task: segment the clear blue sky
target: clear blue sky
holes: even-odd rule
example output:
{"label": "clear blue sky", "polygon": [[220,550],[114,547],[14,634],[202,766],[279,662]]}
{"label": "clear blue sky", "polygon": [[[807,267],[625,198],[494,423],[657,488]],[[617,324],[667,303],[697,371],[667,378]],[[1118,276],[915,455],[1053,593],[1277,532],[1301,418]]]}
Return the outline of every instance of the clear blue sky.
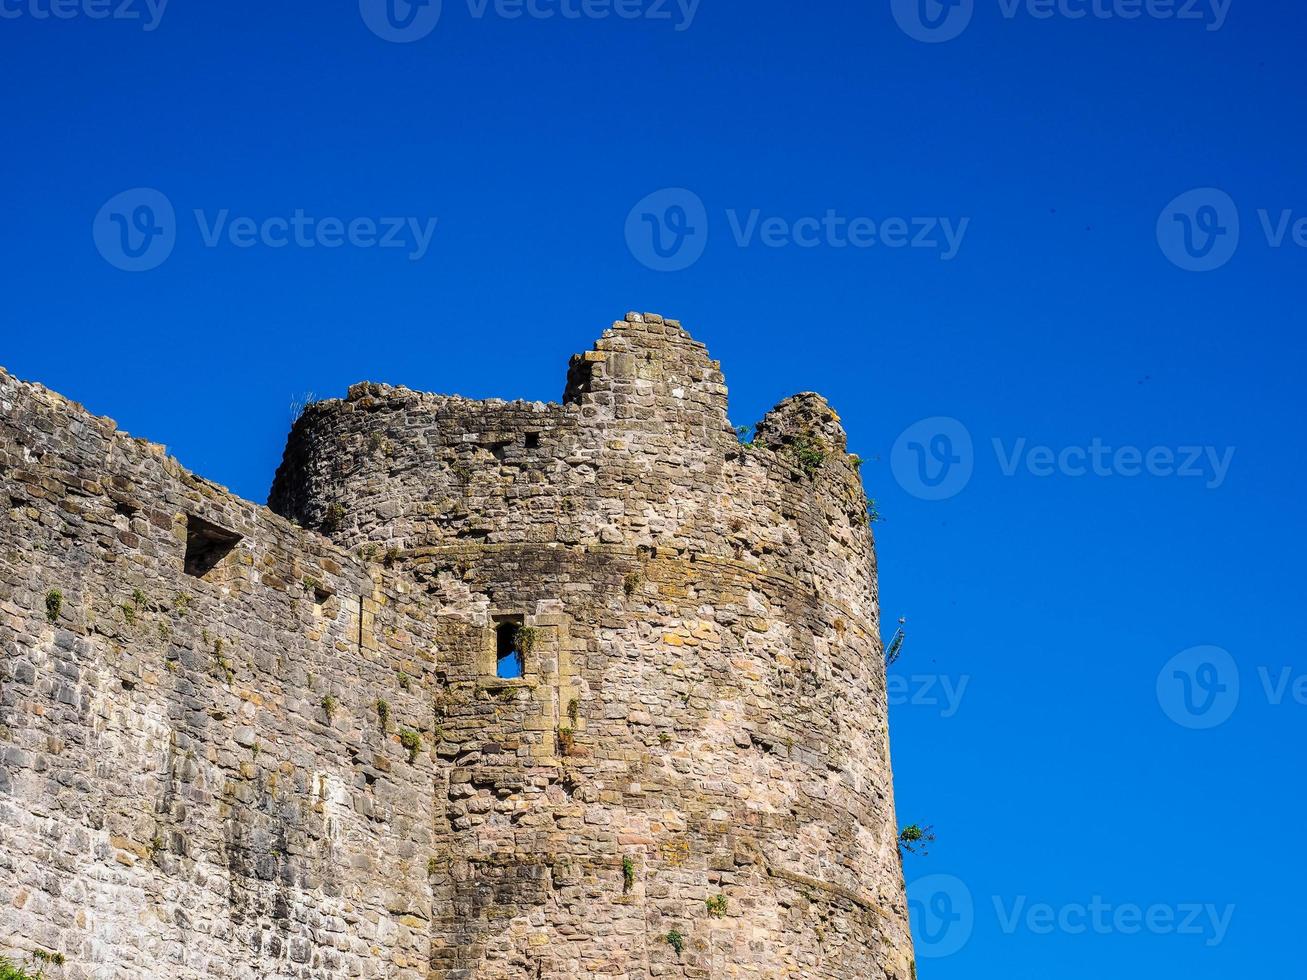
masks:
{"label": "clear blue sky", "polygon": [[[1293,941],[1305,916],[1302,745],[1307,706],[1266,695],[1257,670],[1303,675],[1301,454],[1305,248],[1269,245],[1256,212],[1305,214],[1301,3],[1234,0],[1221,23],[1183,19],[1041,16],[1012,0],[978,0],[960,37],[926,44],[899,28],[888,0],[848,3],[701,0],[689,22],[673,2],[670,18],[509,18],[450,0],[427,37],[391,44],[349,2],[169,3],[156,24],[88,16],[41,18],[49,0],[3,0],[0,72],[5,84],[0,365],[59,390],[171,449],[185,464],[255,500],[265,500],[296,394],[338,395],[359,378],[469,395],[558,399],[568,358],[629,308],[677,316],[724,362],[736,423],[750,423],[789,392],[819,389],[841,412],[884,520],[878,527],[885,622],[907,616],[908,641],[893,674],[938,703],[895,705],[893,738],[901,822],[933,824],[940,839],[927,857],[908,857],[908,877],[951,875],[972,895],[975,927],[953,955],[921,958],[927,980],[1292,976],[1302,972]],[[223,210],[235,218],[438,219],[422,259],[403,249],[204,242]],[[813,247],[765,245],[760,222],[825,217],[845,219],[931,218],[969,221],[953,257],[931,248],[839,247],[813,221],[796,226]],[[891,465],[896,439],[919,419],[956,418],[973,440],[970,482],[940,501]],[[1079,477],[1074,455],[1047,477],[1030,446],[1087,447],[1236,449],[1222,479],[1126,474],[1129,458]],[[138,200],[96,216],[116,194],[144,186],[176,209],[175,248],[152,272],[122,272],[96,249],[138,218]],[[1181,270],[1166,231],[1229,229],[1229,205],[1163,215],[1178,194],[1209,186],[1230,195],[1242,229],[1239,249],[1213,272]],[[677,271],[657,271],[644,212],[700,235],[701,257]],[[1168,906],[1181,926],[1190,903],[1235,911],[1218,938],[1205,911],[1188,930],[1130,928],[1130,907]],[[1238,704],[1222,724],[1194,731],[1171,717],[1229,691],[1232,670],[1241,680]],[[692,190],[705,211],[635,210],[638,201],[666,187]],[[956,427],[946,443],[909,436],[906,459],[962,458]],[[1178,653],[1203,644],[1228,650],[1233,668],[1203,654],[1162,670]],[[1096,897],[1109,907],[1106,931],[1075,927]],[[1157,689],[1195,682],[1189,703]],[[1042,934],[1039,904],[1064,923]],[[916,895],[920,908],[949,914],[933,895]],[[943,702],[966,678],[960,705]],[[920,936],[922,954],[948,950]]]}

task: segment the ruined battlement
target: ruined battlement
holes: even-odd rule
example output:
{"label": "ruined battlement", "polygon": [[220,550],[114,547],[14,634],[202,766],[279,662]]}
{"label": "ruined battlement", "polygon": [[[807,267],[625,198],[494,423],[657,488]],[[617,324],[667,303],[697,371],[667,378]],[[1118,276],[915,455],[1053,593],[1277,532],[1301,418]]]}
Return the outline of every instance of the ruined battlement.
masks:
{"label": "ruined battlement", "polygon": [[345,400],[314,404],[296,424],[270,496],[271,508],[352,548],[369,544],[384,552],[472,543],[559,543],[571,546],[620,545],[676,554],[708,554],[774,568],[850,603],[864,619],[874,619],[865,496],[838,418],[821,397],[810,393],[785,400],[762,419],[752,444],[742,446],[726,415],[726,389],[718,363],[674,321],[634,314],[614,325],[591,351],[572,358],[563,404],[471,400],[423,394],[376,384],[355,385]]}
{"label": "ruined battlement", "polygon": [[[676,321],[631,313],[569,363],[561,403],[478,401],[365,382],[307,409],[294,426],[266,508],[243,501],[55,394],[0,373],[0,854],[0,955],[61,952],[66,976],[499,978],[724,977],[907,979],[913,970],[893,805],[874,550],[862,485],[837,414],[816,394],[782,400],[743,445],[729,422],[721,367]],[[506,637],[521,670],[502,674]]]}

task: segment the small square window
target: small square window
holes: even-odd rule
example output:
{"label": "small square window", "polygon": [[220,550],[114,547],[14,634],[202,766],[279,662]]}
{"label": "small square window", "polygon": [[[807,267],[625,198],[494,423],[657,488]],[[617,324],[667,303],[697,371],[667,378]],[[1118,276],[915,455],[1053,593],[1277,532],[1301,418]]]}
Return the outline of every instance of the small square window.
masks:
{"label": "small square window", "polygon": [[186,574],[197,577],[203,577],[233,551],[242,539],[241,535],[192,515],[188,515],[187,542],[184,567]]}
{"label": "small square window", "polygon": [[525,448],[530,449],[534,449],[539,448],[540,442],[540,433],[536,432],[528,432],[525,436]]}

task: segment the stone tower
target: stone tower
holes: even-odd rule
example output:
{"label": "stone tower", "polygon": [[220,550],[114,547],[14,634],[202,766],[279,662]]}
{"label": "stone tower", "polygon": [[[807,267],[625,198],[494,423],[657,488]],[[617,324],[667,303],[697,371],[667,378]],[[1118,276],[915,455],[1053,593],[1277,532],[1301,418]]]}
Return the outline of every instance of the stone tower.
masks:
{"label": "stone tower", "polygon": [[109,977],[135,969],[157,977],[631,978],[896,978],[914,975],[893,804],[873,546],[862,487],[837,416],[817,394],[781,401],[744,446],[730,426],[720,366],[673,320],[631,313],[570,364],[562,404],[467,400],[366,383],[307,409],[295,425],[266,510],[236,499],[47,391],[0,374],[2,490],[9,493],[0,570],[5,657],[0,666],[0,851],[1,953],[61,952],[70,977]]}

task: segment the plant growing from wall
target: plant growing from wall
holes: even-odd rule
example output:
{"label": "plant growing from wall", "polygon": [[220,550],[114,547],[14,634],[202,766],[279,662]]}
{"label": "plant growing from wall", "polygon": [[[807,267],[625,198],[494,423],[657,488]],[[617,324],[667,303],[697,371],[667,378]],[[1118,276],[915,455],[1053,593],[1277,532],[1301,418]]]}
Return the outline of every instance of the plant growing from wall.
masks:
{"label": "plant growing from wall", "polygon": [[[224,640],[220,637],[212,640],[212,656],[217,667],[229,685],[234,679],[234,669],[230,661],[223,654]],[[203,635],[206,642],[210,642],[209,634],[205,631]]]}
{"label": "plant growing from wall", "polygon": [[10,960],[6,958],[0,958],[0,980],[40,980],[40,975],[29,973],[15,964]]}
{"label": "plant growing from wall", "polygon": [[50,623],[55,623],[58,619],[60,615],[64,599],[62,591],[58,589],[52,589],[46,594],[45,601],[45,605],[47,618]]}
{"label": "plant growing from wall", "polygon": [[40,980],[44,977],[43,968],[47,966],[62,966],[65,962],[65,955],[57,952],[53,953],[37,949],[32,954],[32,959],[41,966],[31,973],[28,969],[19,966],[8,958],[0,957],[0,980]]}
{"label": "plant growing from wall", "polygon": [[316,402],[316,395],[312,392],[306,392],[296,396],[292,396],[289,407],[292,426],[302,417],[309,407]]}
{"label": "plant growing from wall", "polygon": [[332,721],[335,712],[338,706],[338,701],[333,695],[327,694],[322,698],[321,705],[329,723]]}
{"label": "plant growing from wall", "polygon": [[624,592],[627,597],[633,596],[639,589],[643,581],[642,575],[634,570],[625,576],[623,584]]}
{"label": "plant growing from wall", "polygon": [[636,868],[634,860],[629,856],[623,856],[622,861],[623,883],[623,893],[628,894],[633,890],[636,878]]}
{"label": "plant growing from wall", "polygon": [[340,529],[344,522],[346,515],[346,511],[343,504],[336,502],[329,505],[322,520],[321,528],[324,533],[330,534]]}
{"label": "plant growing from wall", "polygon": [[414,763],[422,747],[422,743],[420,735],[415,731],[409,728],[405,728],[401,730],[399,737],[401,745],[408,751],[408,762]]}
{"label": "plant growing from wall", "polygon": [[390,707],[388,702],[384,699],[378,699],[376,703],[376,708],[380,726],[383,732],[386,730],[390,716]]}
{"label": "plant growing from wall", "polygon": [[665,942],[669,945],[679,954],[683,953],[685,946],[685,937],[677,929],[671,929],[664,937]]}
{"label": "plant growing from wall", "polygon": [[567,710],[567,714],[574,727],[577,725],[579,717],[579,702],[575,697],[569,700]]}
{"label": "plant growing from wall", "polygon": [[516,639],[519,653],[524,657],[529,656],[534,649],[539,639],[539,632],[537,628],[528,626],[522,626],[517,630]]}
{"label": "plant growing from wall", "polygon": [[908,853],[926,855],[928,851],[928,845],[937,839],[932,826],[922,827],[916,824],[912,824],[902,830],[898,837],[898,844],[901,855],[904,851]]}
{"label": "plant growing from wall", "polygon": [[728,909],[729,901],[725,895],[719,894],[706,899],[706,906],[710,915],[717,918],[721,918],[726,916]]}
{"label": "plant growing from wall", "polygon": [[788,448],[795,461],[808,477],[814,477],[819,469],[823,466],[826,460],[826,452],[820,441],[806,433],[797,437]]}

